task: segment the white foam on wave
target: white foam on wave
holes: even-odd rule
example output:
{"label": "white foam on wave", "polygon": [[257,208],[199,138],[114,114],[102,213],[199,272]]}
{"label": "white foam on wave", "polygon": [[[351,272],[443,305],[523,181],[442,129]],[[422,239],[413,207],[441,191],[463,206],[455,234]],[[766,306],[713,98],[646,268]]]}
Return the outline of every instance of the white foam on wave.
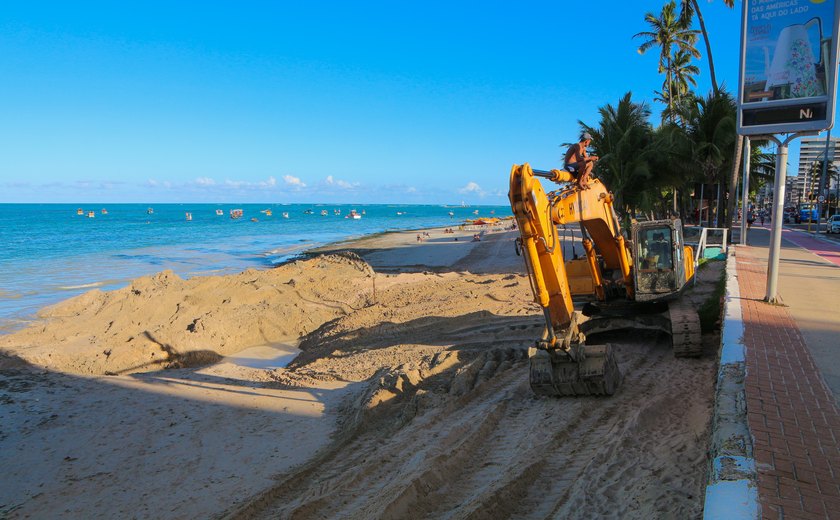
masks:
{"label": "white foam on wave", "polygon": [[94,282],[92,283],[76,285],[60,286],[57,288],[60,290],[71,290],[86,289],[100,287],[106,284],[104,282]]}

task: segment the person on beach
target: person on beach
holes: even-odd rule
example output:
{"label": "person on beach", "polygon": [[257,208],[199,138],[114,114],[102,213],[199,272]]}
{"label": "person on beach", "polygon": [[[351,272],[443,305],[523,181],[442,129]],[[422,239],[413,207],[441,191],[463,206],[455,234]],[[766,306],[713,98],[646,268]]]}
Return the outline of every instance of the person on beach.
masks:
{"label": "person on beach", "polygon": [[579,142],[572,145],[567,151],[564,158],[564,168],[575,176],[577,186],[582,189],[589,189],[588,185],[591,172],[594,166],[594,162],[598,160],[598,156],[588,155],[587,148],[591,144],[592,136],[588,132],[584,132],[581,136]]}

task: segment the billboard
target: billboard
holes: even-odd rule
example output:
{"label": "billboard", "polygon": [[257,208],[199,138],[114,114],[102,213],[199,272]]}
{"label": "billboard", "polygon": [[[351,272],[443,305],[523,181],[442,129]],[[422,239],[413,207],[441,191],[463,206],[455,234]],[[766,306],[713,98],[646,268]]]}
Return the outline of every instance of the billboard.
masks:
{"label": "billboard", "polygon": [[838,28],[840,3],[835,0],[744,0],[741,39],[741,55],[738,100],[738,133],[742,135],[761,135],[823,130],[833,127],[837,76]]}

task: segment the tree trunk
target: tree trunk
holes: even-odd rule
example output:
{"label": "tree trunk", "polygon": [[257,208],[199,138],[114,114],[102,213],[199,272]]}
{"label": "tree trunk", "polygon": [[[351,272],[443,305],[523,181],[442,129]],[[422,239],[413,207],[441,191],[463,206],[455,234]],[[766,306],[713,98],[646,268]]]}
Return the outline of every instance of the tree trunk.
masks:
{"label": "tree trunk", "polygon": [[732,232],[733,215],[735,214],[735,207],[737,203],[736,198],[732,196],[733,192],[733,187],[737,186],[739,169],[741,162],[741,157],[745,137],[741,136],[736,140],[735,155],[731,172],[729,185],[730,189],[730,196],[728,201],[727,208],[725,227],[730,230],[730,235]]}
{"label": "tree trunk", "polygon": [[716,79],[715,71],[710,43],[703,17],[698,4],[696,0],[691,0],[700,25],[709,61],[709,67],[712,85],[714,93],[717,94],[719,91],[718,85]]}

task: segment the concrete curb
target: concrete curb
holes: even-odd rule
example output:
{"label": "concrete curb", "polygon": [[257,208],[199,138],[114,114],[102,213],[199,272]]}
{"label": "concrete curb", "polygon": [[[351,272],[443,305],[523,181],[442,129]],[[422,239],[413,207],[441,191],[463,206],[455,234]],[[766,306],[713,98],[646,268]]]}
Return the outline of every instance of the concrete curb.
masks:
{"label": "concrete curb", "polygon": [[721,347],[709,452],[711,459],[704,503],[704,519],[716,519],[754,520],[760,518],[756,478],[756,467],[753,455],[753,444],[747,421],[744,381],[746,373],[744,334],[734,245],[727,258],[726,271],[726,287],[721,336]]}

